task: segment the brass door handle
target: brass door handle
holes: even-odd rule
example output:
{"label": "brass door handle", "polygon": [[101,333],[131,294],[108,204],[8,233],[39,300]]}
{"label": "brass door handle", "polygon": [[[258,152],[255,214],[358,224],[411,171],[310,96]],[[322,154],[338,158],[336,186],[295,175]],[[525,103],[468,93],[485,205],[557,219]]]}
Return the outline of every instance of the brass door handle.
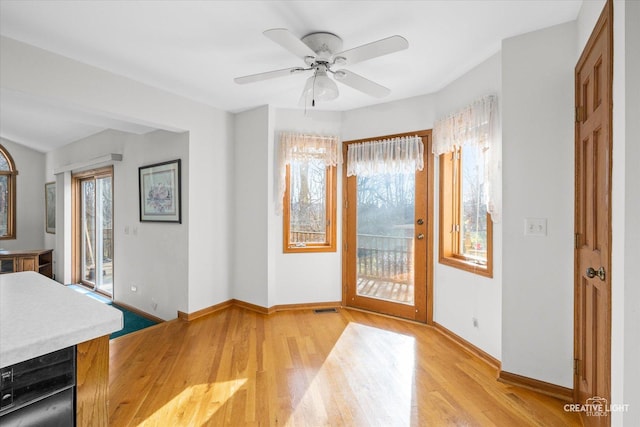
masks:
{"label": "brass door handle", "polygon": [[605,281],[606,275],[606,273],[604,267],[600,267],[597,271],[592,267],[588,267],[586,271],[586,273],[587,277],[592,278],[598,276],[601,281]]}
{"label": "brass door handle", "polygon": [[422,233],[419,234],[415,237],[419,240],[425,239],[424,238],[424,234]]}

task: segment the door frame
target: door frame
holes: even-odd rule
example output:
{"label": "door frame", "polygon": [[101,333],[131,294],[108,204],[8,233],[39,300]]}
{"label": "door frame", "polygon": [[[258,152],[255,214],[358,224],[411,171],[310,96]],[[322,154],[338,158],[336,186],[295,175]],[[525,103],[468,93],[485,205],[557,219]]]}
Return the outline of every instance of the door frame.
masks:
{"label": "door frame", "polygon": [[347,280],[349,275],[347,249],[349,230],[347,218],[348,205],[347,196],[347,189],[348,185],[346,161],[347,157],[347,148],[349,144],[357,143],[375,140],[414,136],[422,137],[424,145],[424,165],[426,176],[426,222],[425,226],[426,236],[426,290],[425,294],[426,302],[426,312],[422,315],[416,316],[415,320],[425,324],[433,325],[433,281],[434,249],[433,238],[434,228],[433,224],[434,212],[434,156],[432,152],[432,129],[380,136],[377,136],[355,140],[343,141],[342,189],[342,306],[351,307],[348,301],[347,292]]}
{"label": "door frame", "polygon": [[[608,183],[609,200],[606,225],[608,229],[607,236],[608,251],[603,262],[608,283],[608,303],[605,314],[605,349],[601,352],[595,352],[599,362],[604,365],[605,391],[606,396],[601,396],[609,401],[611,394],[611,320],[612,316],[611,295],[611,280],[612,274],[611,267],[612,219],[611,204],[613,164],[612,160],[613,138],[613,14],[613,0],[607,0],[596,24],[576,64],[574,75],[576,115],[574,137],[575,186],[574,197],[574,231],[575,235],[574,256],[574,365],[573,397],[575,402],[579,402],[579,372],[581,361],[579,361],[581,339],[579,325],[579,288],[582,274],[579,263],[579,202],[578,186],[579,172],[578,145],[580,141],[579,129],[583,114],[580,95],[578,72],[595,44],[598,35],[605,29],[608,38],[606,48],[609,52],[608,60],[604,65],[606,69],[606,80],[601,84],[609,90],[607,118],[608,122],[607,131],[609,156],[607,176],[598,179],[606,179]],[[605,425],[610,425],[611,417],[600,417],[605,419]],[[585,414],[581,412],[582,421],[585,422]]]}
{"label": "door frame", "polygon": [[[82,189],[81,182],[89,178],[95,179],[106,176],[111,176],[112,182],[112,216],[115,211],[114,182],[114,174],[113,165],[104,167],[93,169],[72,174],[71,186],[72,192],[72,240],[71,262],[72,266],[71,277],[73,283],[82,283],[81,266],[80,254],[82,241],[81,194]],[[95,285],[93,291],[100,292]],[[115,286],[112,292],[115,293]],[[111,219],[115,222],[115,217]],[[113,294],[109,296],[113,299]]]}

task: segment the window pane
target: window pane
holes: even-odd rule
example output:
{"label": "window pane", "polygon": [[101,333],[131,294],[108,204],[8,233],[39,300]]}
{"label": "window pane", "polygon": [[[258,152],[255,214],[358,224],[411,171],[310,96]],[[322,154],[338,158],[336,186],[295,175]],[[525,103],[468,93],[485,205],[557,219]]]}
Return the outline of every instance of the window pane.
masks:
{"label": "window pane", "polygon": [[82,209],[82,261],[82,280],[86,281],[90,283],[95,283],[96,277],[96,261],[94,252],[95,244],[95,180],[82,181],[82,199],[81,203]]}
{"label": "window pane", "polygon": [[9,208],[8,203],[9,203],[8,182],[8,176],[4,175],[0,175],[0,236],[5,236],[8,232],[8,212]]}
{"label": "window pane", "polygon": [[323,160],[309,159],[301,161],[293,161],[290,166],[290,223],[289,246],[303,246],[308,243],[315,244],[323,244],[327,242],[327,221],[326,214],[327,210],[326,189],[327,169]]}
{"label": "window pane", "polygon": [[9,171],[12,169],[10,169],[8,161],[4,154],[0,151],[0,171]]}
{"label": "window pane", "polygon": [[366,177],[357,176],[357,274],[358,286],[356,291],[358,295],[387,300],[410,305],[414,304],[415,259],[414,255],[415,183],[415,172],[406,173],[378,174]]}
{"label": "window pane", "polygon": [[465,146],[462,150],[462,199],[461,214],[460,253],[468,257],[480,259],[486,261],[487,253],[487,215],[483,184],[484,178],[484,161],[481,149],[476,146]]}

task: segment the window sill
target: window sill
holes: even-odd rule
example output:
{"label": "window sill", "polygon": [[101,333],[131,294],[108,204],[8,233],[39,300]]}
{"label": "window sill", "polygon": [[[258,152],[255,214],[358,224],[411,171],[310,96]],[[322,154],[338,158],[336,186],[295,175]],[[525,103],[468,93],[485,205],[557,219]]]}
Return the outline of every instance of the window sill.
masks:
{"label": "window sill", "polygon": [[440,256],[439,263],[445,265],[489,278],[493,278],[492,270],[491,266],[478,264],[477,262],[469,261],[464,259],[456,258],[452,256],[447,257],[445,256]]}
{"label": "window sill", "polygon": [[336,252],[336,247],[334,246],[293,246],[289,247],[285,247],[283,251],[284,254],[291,253],[315,253],[332,252]]}

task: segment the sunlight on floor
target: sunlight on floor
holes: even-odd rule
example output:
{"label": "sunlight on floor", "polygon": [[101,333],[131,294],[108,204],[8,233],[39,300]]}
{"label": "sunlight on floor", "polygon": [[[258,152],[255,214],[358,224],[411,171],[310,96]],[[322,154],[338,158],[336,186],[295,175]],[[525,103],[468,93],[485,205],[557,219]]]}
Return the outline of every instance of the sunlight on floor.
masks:
{"label": "sunlight on floor", "polygon": [[[327,407],[346,409],[342,413],[350,413],[349,408],[363,408],[366,412],[362,414],[352,414],[356,419],[364,416],[374,425],[410,425],[415,355],[415,338],[355,323],[350,323],[346,328],[299,401],[286,425],[320,425],[337,424],[350,425],[354,420],[346,419],[337,420],[327,411]],[[334,383],[336,377],[345,377],[349,386],[347,390],[337,390]]]}
{"label": "sunlight on floor", "polygon": [[191,422],[191,417],[195,420],[208,419],[214,414],[247,382],[246,378],[224,381],[209,384],[199,384],[191,386],[183,390],[159,409],[152,415],[138,425],[139,426],[196,425]]}

